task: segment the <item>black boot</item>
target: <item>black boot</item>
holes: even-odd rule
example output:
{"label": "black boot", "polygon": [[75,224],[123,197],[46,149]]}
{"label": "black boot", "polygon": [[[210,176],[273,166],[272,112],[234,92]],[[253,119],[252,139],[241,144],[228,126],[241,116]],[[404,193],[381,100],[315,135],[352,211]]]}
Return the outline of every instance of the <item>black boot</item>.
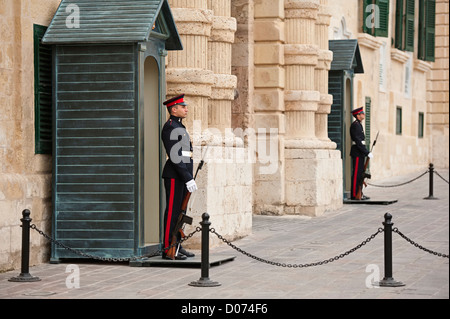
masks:
{"label": "black boot", "polygon": [[191,252],[187,251],[182,247],[180,247],[179,252],[181,254],[187,257],[195,257],[195,254]]}

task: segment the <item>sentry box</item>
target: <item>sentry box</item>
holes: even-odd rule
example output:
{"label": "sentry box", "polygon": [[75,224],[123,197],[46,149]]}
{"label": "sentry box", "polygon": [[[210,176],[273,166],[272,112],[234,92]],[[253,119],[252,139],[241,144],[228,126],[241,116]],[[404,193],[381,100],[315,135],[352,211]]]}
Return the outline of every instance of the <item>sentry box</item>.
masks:
{"label": "sentry box", "polygon": [[165,96],[165,58],[168,50],[183,50],[182,44],[167,0],[102,1],[82,0],[63,0],[42,40],[43,45],[52,45],[53,87],[53,209],[52,232],[55,240],[82,253],[66,249],[52,241],[51,262],[56,263],[62,258],[86,258],[90,255],[105,258],[125,258],[144,255],[160,248],[162,227],[161,222],[164,202],[160,176],[165,157],[160,141],[160,130],[167,116],[161,106]]}

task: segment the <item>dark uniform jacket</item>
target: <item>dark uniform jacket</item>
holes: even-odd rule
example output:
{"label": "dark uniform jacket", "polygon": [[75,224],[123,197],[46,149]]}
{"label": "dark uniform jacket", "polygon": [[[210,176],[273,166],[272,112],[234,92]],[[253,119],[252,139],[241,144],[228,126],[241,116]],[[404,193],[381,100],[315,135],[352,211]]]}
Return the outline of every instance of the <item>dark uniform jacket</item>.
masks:
{"label": "dark uniform jacket", "polygon": [[162,177],[168,179],[177,179],[182,181],[185,183],[193,179],[193,162],[192,155],[193,149],[188,132],[182,122],[182,119],[174,116],[171,116],[169,120],[165,124],[162,130],[162,136],[161,136],[168,158],[163,170]]}
{"label": "dark uniform jacket", "polygon": [[350,128],[350,133],[352,141],[354,142],[351,148],[350,156],[355,157],[365,157],[370,153],[366,147],[363,143],[365,142],[365,136],[364,132],[363,127],[360,121],[356,120],[352,123],[352,124]]}

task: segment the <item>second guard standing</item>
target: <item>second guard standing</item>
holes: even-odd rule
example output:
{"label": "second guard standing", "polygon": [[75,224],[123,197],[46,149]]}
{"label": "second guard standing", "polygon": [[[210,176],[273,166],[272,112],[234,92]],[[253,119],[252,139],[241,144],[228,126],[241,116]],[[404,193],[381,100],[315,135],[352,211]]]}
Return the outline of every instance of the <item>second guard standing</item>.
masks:
{"label": "second guard standing", "polygon": [[[352,115],[355,117],[355,121],[351,125],[350,130],[350,134],[352,141],[352,145],[350,154],[352,158],[351,197],[352,200],[355,200],[357,196],[358,190],[364,170],[365,157],[373,158],[373,154],[367,149],[365,140],[365,136],[363,126],[361,123],[365,118],[365,113],[362,107],[361,107],[352,111]],[[366,200],[371,199],[363,194],[361,199]]]}

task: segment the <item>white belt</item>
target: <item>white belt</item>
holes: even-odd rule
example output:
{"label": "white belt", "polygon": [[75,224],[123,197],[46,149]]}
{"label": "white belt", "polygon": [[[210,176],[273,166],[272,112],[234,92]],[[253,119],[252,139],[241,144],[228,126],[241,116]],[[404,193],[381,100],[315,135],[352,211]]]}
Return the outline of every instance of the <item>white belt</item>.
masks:
{"label": "white belt", "polygon": [[[361,145],[366,145],[366,142],[364,141],[360,142],[363,144]],[[352,141],[352,145],[356,145],[356,142]]]}
{"label": "white belt", "polygon": [[182,156],[184,157],[188,157],[192,158],[193,154],[192,152],[188,151],[182,151]]}

